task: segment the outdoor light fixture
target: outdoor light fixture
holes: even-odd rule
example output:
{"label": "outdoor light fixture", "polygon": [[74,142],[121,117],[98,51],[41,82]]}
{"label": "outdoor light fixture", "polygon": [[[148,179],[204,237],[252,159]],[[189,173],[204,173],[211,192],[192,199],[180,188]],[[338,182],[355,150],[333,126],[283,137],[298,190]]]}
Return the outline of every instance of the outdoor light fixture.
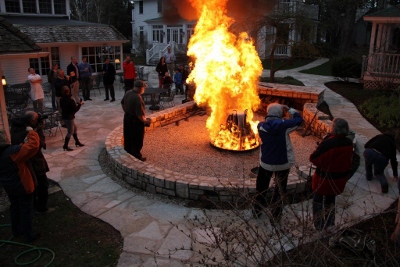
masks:
{"label": "outdoor light fixture", "polygon": [[8,85],[7,84],[5,76],[2,76],[2,85],[4,86]]}
{"label": "outdoor light fixture", "polygon": [[118,64],[120,63],[120,61],[117,57],[117,59],[115,59],[115,63]]}

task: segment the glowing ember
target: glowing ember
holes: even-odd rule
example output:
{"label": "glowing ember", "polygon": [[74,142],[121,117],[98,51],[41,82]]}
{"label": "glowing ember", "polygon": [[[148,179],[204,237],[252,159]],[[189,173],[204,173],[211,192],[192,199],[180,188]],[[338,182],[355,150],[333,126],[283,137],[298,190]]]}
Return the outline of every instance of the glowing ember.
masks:
{"label": "glowing ember", "polygon": [[[262,71],[262,65],[252,42],[246,33],[241,33],[238,37],[228,31],[234,20],[226,15],[226,6],[227,0],[189,0],[200,15],[194,33],[189,41],[188,55],[196,58],[195,66],[188,79],[196,84],[195,102],[200,105],[205,104],[211,108],[211,114],[207,121],[206,126],[210,134],[210,138],[215,145],[226,149],[239,150],[237,138],[237,132],[226,126],[220,127],[226,122],[229,109],[246,110],[246,121],[253,133],[257,133],[256,127],[258,122],[253,122],[253,111],[258,107],[260,100],[257,93],[257,83]],[[255,140],[245,140],[242,150],[253,146]],[[255,135],[250,133],[249,137]]]}

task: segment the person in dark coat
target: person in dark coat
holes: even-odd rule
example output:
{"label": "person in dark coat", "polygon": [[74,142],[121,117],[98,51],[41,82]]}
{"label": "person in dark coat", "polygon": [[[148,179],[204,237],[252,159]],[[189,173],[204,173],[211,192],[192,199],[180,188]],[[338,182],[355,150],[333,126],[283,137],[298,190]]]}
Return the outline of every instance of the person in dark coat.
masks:
{"label": "person in dark coat", "polygon": [[[64,70],[60,69],[59,68],[56,72],[57,75],[54,82],[55,91],[57,104],[58,111],[60,116],[62,111],[61,112],[60,100],[62,96],[62,89],[65,85],[66,86],[71,89],[70,85],[71,85],[69,76],[66,76]],[[62,126],[65,127],[66,127],[65,123],[61,120]]]}
{"label": "person in dark coat", "polygon": [[[386,177],[384,171],[390,160],[391,165],[393,173],[393,179],[398,181],[398,171],[397,169],[398,165],[396,157],[396,144],[394,134],[390,133],[383,133],[385,134],[380,134],[374,137],[367,142],[364,147],[365,149],[363,153],[365,160],[366,175],[366,179],[370,181],[373,177],[373,174],[379,180],[383,194],[388,192],[388,182]],[[371,170],[374,169],[374,172]]]}
{"label": "person in dark coat", "polygon": [[30,126],[38,133],[40,140],[40,148],[38,151],[29,161],[33,169],[35,176],[37,180],[37,185],[33,195],[34,207],[38,213],[43,213],[48,211],[47,202],[48,204],[48,190],[49,184],[48,179],[46,174],[49,170],[47,162],[43,154],[41,148],[46,149],[45,137],[43,132],[44,120],[38,120],[39,116],[36,112],[32,111],[27,111],[22,118],[16,118],[11,121],[11,144],[16,145],[23,144],[28,132],[25,127]]}
{"label": "person in dark coat", "polygon": [[146,161],[146,158],[142,156],[141,151],[143,144],[145,129],[144,127],[149,125],[149,120],[145,116],[145,105],[143,100],[141,96],[144,92],[146,85],[143,81],[137,80],[134,83],[134,88],[126,92],[121,102],[122,107],[124,111],[123,127],[124,147],[125,150],[136,158],[142,161]]}
{"label": "person in dark coat", "polygon": [[104,63],[103,66],[102,70],[103,76],[103,82],[105,89],[106,99],[105,97],[104,101],[108,101],[109,99],[109,95],[111,95],[111,99],[110,102],[114,102],[115,100],[114,82],[115,78],[116,72],[114,65],[110,63],[110,59],[106,57],[105,64]]}
{"label": "person in dark coat", "polygon": [[76,148],[77,147],[85,146],[79,140],[77,134],[77,127],[74,121],[75,115],[75,114],[80,108],[83,103],[81,102],[77,103],[72,99],[70,87],[64,86],[63,89],[63,95],[60,101],[60,103],[62,110],[62,117],[67,127],[68,132],[65,138],[63,149],[67,151],[72,151],[73,149],[68,146],[69,141],[71,136],[72,135],[75,141]]}
{"label": "person in dark coat", "polygon": [[353,143],[347,136],[349,132],[349,127],[346,120],[339,118],[334,118],[330,132],[323,139],[316,149],[310,156],[309,161],[317,167],[312,177],[312,188],[314,192],[313,203],[313,215],[315,228],[320,231],[332,229],[335,224],[335,202],[336,196],[342,193],[350,176],[352,164],[353,150]]}
{"label": "person in dark coat", "polygon": [[3,130],[0,130],[0,185],[4,188],[10,202],[10,212],[12,233],[15,238],[23,234],[26,242],[31,242],[39,238],[39,235],[35,235],[33,231],[32,221],[33,211],[33,201],[32,197],[35,187],[35,181],[28,166],[27,161],[38,152],[40,144],[39,136],[30,126],[25,129],[28,131],[27,140],[23,145],[10,145],[9,139]]}
{"label": "person in dark coat", "polygon": [[166,65],[165,58],[162,56],[159,61],[159,62],[156,67],[156,71],[158,74],[159,88],[162,88],[163,83],[163,79],[165,75],[166,72],[168,72],[167,63]]}
{"label": "person in dark coat", "polygon": [[[286,192],[288,177],[291,167],[295,165],[295,158],[292,144],[290,138],[289,133],[295,130],[304,120],[300,115],[297,110],[277,103],[273,103],[267,106],[267,115],[264,121],[259,123],[257,127],[262,142],[261,146],[260,165],[256,182],[256,189],[257,191],[256,202],[253,209],[253,214],[256,218],[260,217],[262,208],[266,203],[266,196],[272,176],[275,175],[275,187],[273,193],[271,211],[274,218],[278,219],[282,212],[282,208],[283,196]],[[290,118],[283,119],[285,111]]]}

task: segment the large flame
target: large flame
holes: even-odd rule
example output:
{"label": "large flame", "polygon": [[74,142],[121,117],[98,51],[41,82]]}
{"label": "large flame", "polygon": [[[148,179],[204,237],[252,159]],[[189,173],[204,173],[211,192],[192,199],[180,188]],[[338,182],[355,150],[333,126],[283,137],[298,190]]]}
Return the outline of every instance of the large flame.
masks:
{"label": "large flame", "polygon": [[260,100],[257,93],[257,83],[262,71],[262,65],[254,46],[248,35],[244,32],[236,36],[229,31],[229,27],[234,23],[234,19],[228,17],[226,8],[227,0],[189,0],[199,14],[199,18],[189,43],[188,56],[195,56],[195,65],[187,81],[193,81],[196,85],[195,102],[199,104],[207,104],[211,110],[211,114],[207,121],[206,126],[210,134],[211,141],[215,142],[217,138],[225,138],[227,149],[234,149],[236,142],[230,134],[221,132],[229,129],[221,129],[221,125],[226,123],[228,109],[234,109],[247,110],[247,120],[251,125],[252,130],[256,133],[257,122],[253,122],[253,112],[258,106]]}

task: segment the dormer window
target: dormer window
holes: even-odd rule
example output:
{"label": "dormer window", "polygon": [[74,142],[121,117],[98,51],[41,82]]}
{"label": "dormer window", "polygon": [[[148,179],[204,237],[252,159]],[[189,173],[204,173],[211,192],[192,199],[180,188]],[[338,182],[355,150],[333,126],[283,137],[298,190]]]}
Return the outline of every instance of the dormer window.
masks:
{"label": "dormer window", "polygon": [[63,15],[67,15],[67,11],[66,0],[9,0],[4,0],[6,13],[11,13],[34,14],[44,14]]}
{"label": "dormer window", "polygon": [[35,14],[37,13],[36,4],[36,0],[25,0],[21,1],[23,2],[23,13],[31,13]]}
{"label": "dormer window", "polygon": [[6,11],[8,12],[15,13],[19,13],[21,12],[20,8],[20,4],[19,0],[7,0],[5,1]]}

